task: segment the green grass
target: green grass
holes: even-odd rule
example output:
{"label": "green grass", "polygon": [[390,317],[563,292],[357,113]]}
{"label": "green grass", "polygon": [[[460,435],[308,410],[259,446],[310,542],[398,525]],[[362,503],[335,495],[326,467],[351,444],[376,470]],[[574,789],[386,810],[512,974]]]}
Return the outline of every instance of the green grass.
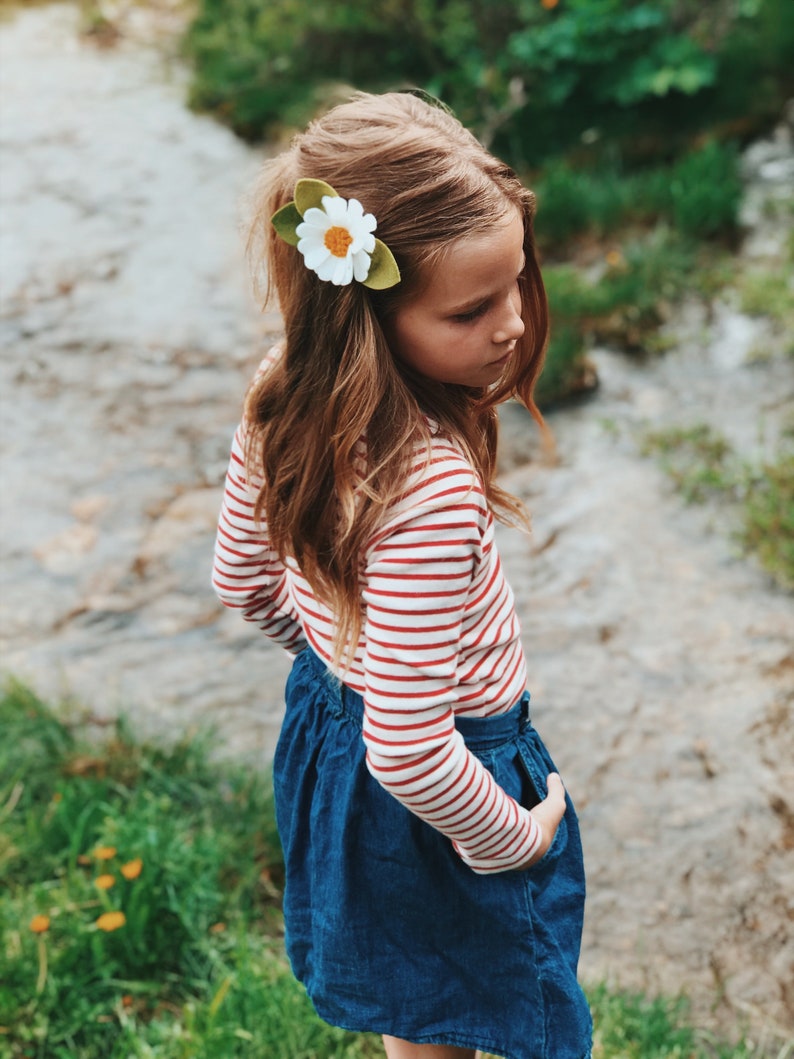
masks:
{"label": "green grass", "polygon": [[737,508],[739,527],[734,535],[743,551],[754,555],[776,584],[787,590],[794,589],[794,448],[786,439],[775,457],[756,464],[740,459],[723,436],[706,424],[699,423],[689,427],[678,427],[647,433],[642,443],[642,451],[647,455],[655,455],[687,502],[728,501]]}
{"label": "green grass", "polygon": [[[289,970],[283,950],[280,899],[282,868],[267,777],[248,768],[211,763],[207,741],[184,742],[167,749],[135,741],[122,726],[104,743],[89,741],[90,725],[76,715],[67,724],[25,687],[11,683],[0,696],[0,875],[8,882],[0,893],[0,1055],[4,1059],[371,1059],[384,1056],[379,1039],[331,1028],[319,1020]],[[685,1002],[645,998],[597,987],[591,991],[598,1059],[716,1059],[748,1059],[749,1044],[723,1045],[687,1024]],[[124,921],[113,930],[103,930],[97,921],[108,912],[122,913]],[[114,880],[107,890],[95,884],[104,874]]]}

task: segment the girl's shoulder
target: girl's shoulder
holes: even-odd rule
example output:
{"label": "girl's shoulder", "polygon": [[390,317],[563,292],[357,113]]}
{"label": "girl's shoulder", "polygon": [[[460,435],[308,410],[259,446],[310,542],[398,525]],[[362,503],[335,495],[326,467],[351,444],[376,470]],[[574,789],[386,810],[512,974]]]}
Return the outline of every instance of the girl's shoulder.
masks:
{"label": "girl's shoulder", "polygon": [[483,515],[487,515],[488,507],[481,480],[461,445],[455,440],[438,431],[430,433],[430,444],[417,443],[411,465],[400,494],[390,512],[390,522],[396,517],[400,520],[422,510],[434,510],[463,503],[481,511]]}

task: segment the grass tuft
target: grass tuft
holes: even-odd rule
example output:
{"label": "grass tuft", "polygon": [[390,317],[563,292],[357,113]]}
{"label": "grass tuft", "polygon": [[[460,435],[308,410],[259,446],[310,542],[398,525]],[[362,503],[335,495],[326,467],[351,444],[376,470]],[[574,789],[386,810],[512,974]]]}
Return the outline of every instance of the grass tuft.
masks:
{"label": "grass tuft", "polygon": [[656,456],[687,502],[728,501],[737,507],[739,527],[735,535],[743,551],[754,555],[776,584],[786,590],[794,589],[794,448],[784,442],[776,456],[758,465],[740,459],[724,437],[708,425],[700,423],[689,427],[678,427],[647,433],[642,443],[643,454]]}

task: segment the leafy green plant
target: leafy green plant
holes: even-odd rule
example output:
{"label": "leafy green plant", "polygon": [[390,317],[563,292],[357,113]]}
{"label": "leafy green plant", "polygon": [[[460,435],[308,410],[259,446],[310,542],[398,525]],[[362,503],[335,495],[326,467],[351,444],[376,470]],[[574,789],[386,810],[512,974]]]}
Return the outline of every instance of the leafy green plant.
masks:
{"label": "leafy green plant", "polygon": [[674,165],[653,167],[627,173],[608,166],[592,169],[575,168],[567,161],[551,161],[542,169],[535,184],[538,201],[537,231],[541,247],[556,256],[573,237],[586,233],[600,238],[630,226],[654,227],[663,221],[681,236],[702,239],[734,235],[737,229],[742,190],[735,147],[712,141],[702,147],[686,153]]}
{"label": "leafy green plant", "polygon": [[44,1038],[50,1048],[86,1048],[101,1056],[118,1023],[115,1012],[127,994],[145,1006],[152,993],[163,1003],[181,1003],[213,978],[224,954],[212,931],[232,916],[237,902],[250,919],[274,909],[281,863],[265,779],[239,770],[225,774],[210,765],[202,743],[179,744],[167,751],[135,743],[123,728],[101,749],[75,740],[71,727],[58,721],[29,690],[11,685],[0,703],[0,721],[7,736],[0,749],[1,794],[6,813],[2,868],[11,883],[0,904],[4,941],[0,954],[0,1021],[7,1039],[17,1048]]}
{"label": "leafy green plant", "polygon": [[551,336],[546,363],[537,388],[538,403],[545,408],[592,386],[592,371],[588,371],[585,353],[587,346],[597,340],[630,352],[650,350],[658,327],[667,317],[670,305],[682,296],[697,264],[697,257],[691,245],[661,225],[646,239],[628,241],[622,249],[612,248],[602,260],[597,279],[588,279],[582,271],[569,264],[549,265],[542,269],[551,311]]}
{"label": "leafy green plant", "polygon": [[701,149],[685,156],[673,167],[670,185],[672,205],[672,219],[682,233],[696,237],[712,237],[723,232],[732,233],[736,227],[742,191],[735,151],[712,140]]}
{"label": "leafy green plant", "polygon": [[292,124],[302,125],[316,108],[331,100],[340,85],[379,90],[413,83],[441,97],[487,142],[514,164],[536,166],[551,156],[583,151],[604,161],[603,145],[618,143],[625,158],[668,158],[706,125],[737,118],[775,119],[791,86],[790,55],[794,24],[787,0],[751,0],[737,5],[721,0],[706,7],[665,0],[566,0],[562,4],[527,0],[408,0],[344,0],[335,4],[305,4],[295,0],[201,0],[184,44],[196,70],[191,95],[194,105],[216,111],[240,133],[251,138],[271,137]]}

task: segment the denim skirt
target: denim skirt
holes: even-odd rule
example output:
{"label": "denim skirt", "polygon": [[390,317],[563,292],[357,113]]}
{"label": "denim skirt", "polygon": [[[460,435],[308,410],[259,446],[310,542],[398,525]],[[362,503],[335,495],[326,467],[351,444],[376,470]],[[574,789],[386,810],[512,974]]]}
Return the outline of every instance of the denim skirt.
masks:
{"label": "denim skirt", "polygon": [[[285,718],[274,758],[275,811],[286,864],[284,907],[287,950],[295,976],[303,983],[320,1017],[345,1029],[392,1035],[409,1041],[473,1047],[509,1059],[588,1059],[592,1045],[589,1006],[576,980],[584,904],[584,873],[577,821],[571,800],[553,842],[542,860],[528,870],[479,875],[462,863],[447,838],[411,813],[373,779],[366,768],[362,735],[363,699],[335,678],[308,648],[297,657],[287,684]],[[555,768],[528,715],[528,694],[508,713],[492,718],[457,718],[456,723],[467,744],[507,792],[529,808],[546,795],[546,775]]]}

